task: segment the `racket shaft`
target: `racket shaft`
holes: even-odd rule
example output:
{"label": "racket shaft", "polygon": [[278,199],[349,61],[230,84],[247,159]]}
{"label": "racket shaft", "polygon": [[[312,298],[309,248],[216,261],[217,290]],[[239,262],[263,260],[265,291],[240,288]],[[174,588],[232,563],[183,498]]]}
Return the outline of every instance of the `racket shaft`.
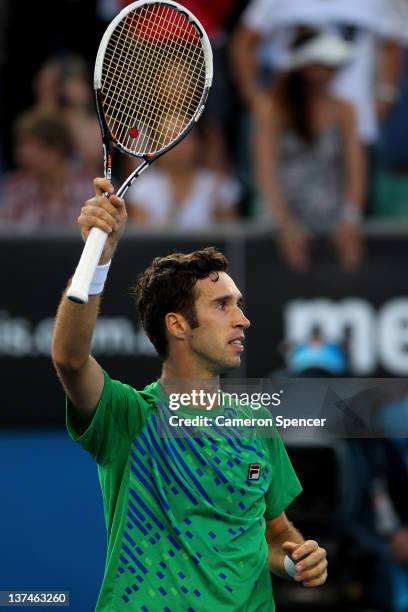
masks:
{"label": "racket shaft", "polygon": [[119,197],[123,197],[136,178],[138,178],[142,173],[144,171],[148,168],[151,162],[145,161],[124,181],[124,182],[118,190],[116,194]]}
{"label": "racket shaft", "polygon": [[94,227],[91,230],[86,241],[81,257],[71,282],[71,286],[68,290],[67,295],[69,299],[75,302],[84,304],[88,302],[88,297],[90,285],[104,248],[108,234],[99,228]]}

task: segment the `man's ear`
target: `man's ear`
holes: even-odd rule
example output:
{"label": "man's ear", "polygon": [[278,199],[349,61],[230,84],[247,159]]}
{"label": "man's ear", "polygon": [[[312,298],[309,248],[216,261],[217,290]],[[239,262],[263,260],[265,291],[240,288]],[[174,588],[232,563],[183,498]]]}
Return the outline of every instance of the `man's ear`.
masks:
{"label": "man's ear", "polygon": [[166,329],[170,336],[176,339],[180,340],[184,339],[188,328],[188,324],[185,318],[182,314],[178,313],[170,312],[165,315],[165,323]]}

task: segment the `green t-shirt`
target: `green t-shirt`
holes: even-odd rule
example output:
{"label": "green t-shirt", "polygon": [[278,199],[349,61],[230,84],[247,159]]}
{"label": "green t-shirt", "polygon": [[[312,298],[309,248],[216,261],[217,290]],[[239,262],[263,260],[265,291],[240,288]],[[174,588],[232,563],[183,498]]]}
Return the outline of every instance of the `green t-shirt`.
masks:
{"label": "green t-shirt", "polygon": [[[271,612],[275,611],[265,536],[265,521],[280,514],[300,492],[301,488],[281,440],[277,434],[270,438],[255,435],[242,437],[225,427],[216,429],[207,436],[190,427],[174,435],[175,428],[169,426],[169,417],[174,414],[162,398],[162,387],[156,382],[139,391],[112,379],[105,372],[105,384],[95,415],[87,430],[81,434],[75,428],[75,418],[71,403],[67,402],[67,426],[70,436],[92,455],[97,462],[108,537],[105,573],[96,608],[100,612],[140,611],[145,612],[201,612],[208,609],[223,612]],[[197,408],[183,409],[191,416],[206,412]],[[249,479],[250,465],[258,479]]]}

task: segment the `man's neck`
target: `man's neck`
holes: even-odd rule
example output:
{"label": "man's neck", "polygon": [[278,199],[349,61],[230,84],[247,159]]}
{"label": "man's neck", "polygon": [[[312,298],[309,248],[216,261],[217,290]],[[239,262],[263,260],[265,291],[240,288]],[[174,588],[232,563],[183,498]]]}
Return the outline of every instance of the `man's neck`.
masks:
{"label": "man's neck", "polygon": [[214,394],[218,392],[219,388],[219,376],[212,373],[200,366],[190,363],[188,367],[184,367],[172,360],[166,360],[163,364],[162,373],[160,378],[160,382],[162,386],[168,394],[188,394],[192,395],[192,391],[203,391],[207,394]]}

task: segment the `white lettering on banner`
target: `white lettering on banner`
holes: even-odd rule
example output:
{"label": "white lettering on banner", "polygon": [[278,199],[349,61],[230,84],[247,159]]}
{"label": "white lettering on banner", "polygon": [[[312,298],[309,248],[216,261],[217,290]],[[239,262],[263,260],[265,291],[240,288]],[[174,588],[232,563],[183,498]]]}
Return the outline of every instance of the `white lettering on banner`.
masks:
{"label": "white lettering on banner", "polygon": [[351,298],[337,302],[325,299],[299,300],[293,301],[284,306],[285,337],[288,342],[304,342],[314,330],[318,330],[326,340],[337,342],[347,341],[351,372],[356,375],[368,375],[374,373],[378,367],[382,367],[394,375],[408,375],[408,298],[401,298],[392,300],[383,305],[376,313],[372,305],[365,300]]}
{"label": "white lettering on banner", "polygon": [[127,355],[135,352],[137,341],[134,332],[132,323],[125,318],[117,317],[119,318],[111,318],[103,320],[98,320],[93,337],[92,348],[92,352],[96,354],[101,353],[112,355],[122,353]]}
{"label": "white lettering on banner", "polygon": [[[54,323],[54,318],[50,317],[41,320],[36,324],[25,318],[14,318],[6,311],[0,311],[0,357],[18,357],[51,356],[51,340]],[[93,355],[113,355],[156,356],[155,350],[141,327],[135,327],[131,320],[121,317],[99,317],[95,331],[92,346]]]}
{"label": "white lettering on banner", "polygon": [[39,322],[34,328],[34,345],[36,350],[38,354],[43,355],[49,355],[50,353],[51,342],[52,334],[54,323],[54,319],[48,318]]}
{"label": "white lettering on banner", "polygon": [[31,354],[33,346],[31,327],[31,322],[22,318],[11,319],[8,313],[4,311],[0,311],[0,355],[5,355],[13,357],[22,357]]}
{"label": "white lettering on banner", "polygon": [[384,368],[398,375],[406,375],[408,372],[408,298],[398,298],[387,303],[382,309],[382,315],[379,321],[378,331],[379,337],[379,344],[382,348],[381,353],[381,360]]}
{"label": "white lettering on banner", "polygon": [[[303,342],[316,328],[327,340],[340,342],[347,341],[351,372],[360,376],[373,374],[379,367],[396,376],[408,376],[408,297],[400,297],[387,302],[376,312],[372,305],[365,300],[351,298],[337,302],[325,299],[299,300],[290,302],[284,306],[285,337],[288,342]],[[5,310],[0,310],[0,357],[10,357],[17,358],[41,356],[50,356],[51,337],[54,321],[53,317],[44,318],[35,323],[24,317],[14,317]],[[101,317],[98,321],[94,335],[92,351],[96,355],[129,355],[154,357],[156,352],[140,326],[134,324],[131,319],[123,317]]]}

